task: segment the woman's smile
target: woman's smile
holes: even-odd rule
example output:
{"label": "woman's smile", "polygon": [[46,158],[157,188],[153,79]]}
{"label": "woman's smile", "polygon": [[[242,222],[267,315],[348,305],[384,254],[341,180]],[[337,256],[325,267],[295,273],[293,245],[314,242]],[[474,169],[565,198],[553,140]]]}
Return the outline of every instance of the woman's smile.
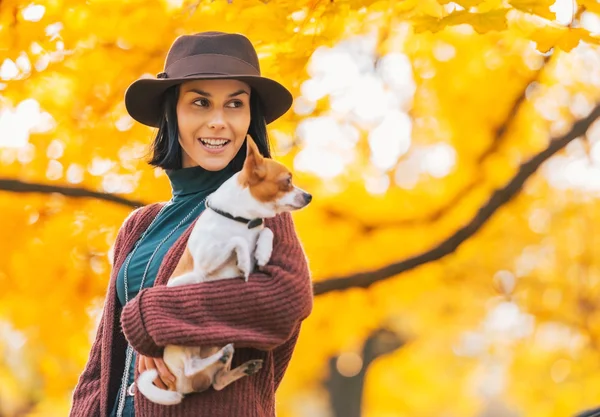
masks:
{"label": "woman's smile", "polygon": [[227,146],[231,144],[231,140],[225,138],[203,137],[198,139],[198,141],[205,150],[210,153],[216,154],[224,151]]}

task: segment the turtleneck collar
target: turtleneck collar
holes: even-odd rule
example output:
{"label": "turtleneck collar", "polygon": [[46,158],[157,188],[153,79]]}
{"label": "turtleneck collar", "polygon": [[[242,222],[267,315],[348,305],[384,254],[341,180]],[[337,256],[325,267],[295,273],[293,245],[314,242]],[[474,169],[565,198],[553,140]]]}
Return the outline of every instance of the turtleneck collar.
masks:
{"label": "turtleneck collar", "polygon": [[224,182],[235,173],[230,164],[220,171],[209,171],[199,166],[165,171],[171,183],[173,198],[176,199],[192,194],[205,193],[207,194],[214,191]]}

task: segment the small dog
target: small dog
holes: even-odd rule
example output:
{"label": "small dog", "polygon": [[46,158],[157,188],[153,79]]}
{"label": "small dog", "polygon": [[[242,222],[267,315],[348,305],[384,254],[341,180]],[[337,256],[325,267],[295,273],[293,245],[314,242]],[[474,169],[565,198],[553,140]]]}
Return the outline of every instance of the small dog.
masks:
{"label": "small dog", "polygon": [[[248,134],[246,160],[241,171],[235,174],[206,199],[206,209],[195,223],[187,243],[187,249],[168,282],[168,286],[185,285],[244,276],[246,281],[257,264],[259,268],[268,263],[272,253],[273,233],[263,225],[263,219],[273,217],[279,213],[299,209],[307,205],[312,199],[311,195],[293,185],[291,173],[283,164],[261,156],[252,138]],[[234,369],[230,369],[234,348],[232,343],[222,347],[188,347],[169,345],[165,347],[163,358],[166,365],[176,377],[176,391],[163,390],[152,383],[158,375],[156,369],[146,370],[140,375],[136,385],[142,394],[156,404],[173,405],[181,402],[185,394],[204,391],[210,387],[220,390],[236,380],[259,371],[262,366],[262,360],[251,360]]]}

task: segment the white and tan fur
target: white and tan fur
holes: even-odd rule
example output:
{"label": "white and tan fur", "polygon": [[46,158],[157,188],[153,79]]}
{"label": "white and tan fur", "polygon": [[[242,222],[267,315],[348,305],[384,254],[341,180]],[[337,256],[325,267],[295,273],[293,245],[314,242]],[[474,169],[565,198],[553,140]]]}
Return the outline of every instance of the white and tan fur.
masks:
{"label": "white and tan fur", "polygon": [[[229,213],[233,216],[251,219],[273,217],[279,213],[302,208],[310,202],[311,195],[292,185],[290,172],[285,166],[273,160],[262,157],[251,137],[247,135],[247,154],[243,169],[235,174],[208,197],[206,209],[195,223],[188,241],[186,250],[173,273],[167,285],[172,286],[198,284],[208,281],[244,277],[246,281],[257,264],[259,268],[267,264],[271,256],[273,241],[273,232],[262,225],[249,229],[246,224],[230,219],[214,211],[210,207]],[[176,391],[163,390],[153,384],[158,372],[153,369],[145,371],[140,375],[136,384],[139,391],[153,402],[165,405],[173,405],[181,402],[185,394],[203,391],[211,387],[219,391],[236,380],[259,371],[263,360],[251,360],[231,370],[231,362],[234,351],[233,343],[222,347],[188,347],[169,345],[165,347],[163,358],[166,365],[176,378]]]}

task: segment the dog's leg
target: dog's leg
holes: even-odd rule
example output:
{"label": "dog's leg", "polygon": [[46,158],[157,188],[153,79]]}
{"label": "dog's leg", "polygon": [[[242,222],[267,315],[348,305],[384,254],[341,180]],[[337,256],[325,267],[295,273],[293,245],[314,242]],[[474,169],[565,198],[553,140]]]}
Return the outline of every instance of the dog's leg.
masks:
{"label": "dog's leg", "polygon": [[202,275],[194,271],[191,271],[184,274],[169,280],[167,284],[168,287],[171,287],[185,285],[196,284],[204,281]]}
{"label": "dog's leg", "polygon": [[[211,386],[217,384],[217,381],[222,381],[223,379],[224,378],[219,376],[230,372],[232,360],[232,354],[228,361],[224,364],[222,368],[216,371],[211,382]],[[223,385],[221,384],[222,385],[217,385],[219,386]]]}
{"label": "dog's leg", "polygon": [[199,267],[205,271],[206,276],[209,276],[223,268],[227,263],[231,261],[235,247],[235,245],[228,241],[229,242],[216,246],[212,249],[210,258],[206,259]]}
{"label": "dog's leg", "polygon": [[224,363],[220,369],[216,371],[211,382],[211,385],[215,383],[219,374],[225,373],[230,371],[233,355],[229,355],[229,356],[228,360]]}
{"label": "dog's leg", "polygon": [[224,372],[220,372],[216,375],[215,380],[212,387],[216,390],[221,390],[233,382],[243,377],[257,373],[261,368],[264,361],[260,359],[259,359],[246,362],[234,369]]}
{"label": "dog's leg", "polygon": [[259,267],[262,267],[266,265],[270,259],[272,253],[273,245],[273,232],[268,228],[264,228],[260,233],[257,240],[256,248],[254,256],[256,260]]}
{"label": "dog's leg", "polygon": [[248,281],[249,274],[252,272],[252,267],[251,256],[248,244],[243,238],[239,237],[232,237],[228,242],[228,248],[231,248],[231,250],[235,251],[237,258],[237,265],[242,274],[244,275],[245,281]]}
{"label": "dog's leg", "polygon": [[205,358],[196,358],[186,359],[184,365],[184,375],[189,378],[194,376],[196,374],[203,371],[208,367],[218,362],[225,363],[230,362],[234,352],[233,344],[228,344],[223,348],[216,353],[212,355]]}

